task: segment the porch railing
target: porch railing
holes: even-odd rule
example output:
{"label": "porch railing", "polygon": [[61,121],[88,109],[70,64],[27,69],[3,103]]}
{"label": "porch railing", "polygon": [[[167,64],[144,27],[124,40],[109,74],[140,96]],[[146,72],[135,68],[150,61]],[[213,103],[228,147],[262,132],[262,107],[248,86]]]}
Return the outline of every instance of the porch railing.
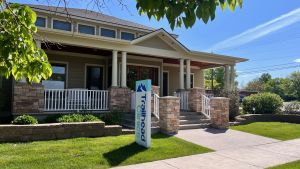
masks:
{"label": "porch railing", "polygon": [[206,117],[210,119],[210,98],[208,96],[204,95],[202,95],[202,112]]}
{"label": "porch railing", "polygon": [[153,96],[153,113],[156,118],[159,119],[159,96],[158,95],[154,93]]}
{"label": "porch railing", "polygon": [[[154,106],[152,107],[151,108],[151,113],[156,117],[159,119],[159,96],[157,94],[153,93],[152,96],[151,106]],[[131,93],[131,110],[134,111],[135,111],[136,100],[135,93],[133,90]]]}
{"label": "porch railing", "polygon": [[188,100],[189,96],[189,91],[182,91],[178,92],[174,92],[174,96],[175,96],[180,98],[180,109],[183,111],[189,111],[189,104]]}
{"label": "porch railing", "polygon": [[76,111],[83,110],[95,110],[100,111],[109,110],[108,101],[108,91],[106,90],[96,90],[76,89],[46,89],[44,92],[44,111],[65,111],[78,110]]}

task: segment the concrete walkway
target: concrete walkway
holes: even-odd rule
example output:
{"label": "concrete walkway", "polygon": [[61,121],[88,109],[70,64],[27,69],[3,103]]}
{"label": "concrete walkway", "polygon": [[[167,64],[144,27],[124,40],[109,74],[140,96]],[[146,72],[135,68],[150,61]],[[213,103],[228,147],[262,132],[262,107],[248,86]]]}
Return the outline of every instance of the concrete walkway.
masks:
{"label": "concrete walkway", "polygon": [[197,129],[195,130],[183,130],[178,133],[176,137],[210,148],[216,150],[215,152],[182,157],[163,160],[140,164],[118,167],[121,169],[233,169],[260,169],[286,163],[291,161],[300,160],[300,139],[298,139],[287,141],[282,141],[232,130],[201,129]]}

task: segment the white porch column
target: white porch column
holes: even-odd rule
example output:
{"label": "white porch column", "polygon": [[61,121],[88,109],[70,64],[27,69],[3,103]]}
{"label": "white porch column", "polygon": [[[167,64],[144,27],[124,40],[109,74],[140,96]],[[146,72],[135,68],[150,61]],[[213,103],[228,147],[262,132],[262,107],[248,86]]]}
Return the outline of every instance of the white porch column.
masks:
{"label": "white porch column", "polygon": [[118,51],[115,51],[115,50],[111,53],[113,54],[112,57],[112,85],[110,86],[115,87],[119,86],[118,85],[117,80],[118,65],[117,64],[118,60],[117,62],[118,58]]}
{"label": "white porch column", "polygon": [[180,59],[180,64],[179,79],[179,89],[182,90],[184,89],[184,59]]}
{"label": "white porch column", "polygon": [[230,80],[229,73],[229,65],[225,65],[225,75],[224,79],[225,77],[224,82],[224,87],[226,91],[228,91],[230,86],[229,84]]}
{"label": "white porch column", "polygon": [[235,65],[230,65],[230,89],[233,90],[234,89],[235,81]]}
{"label": "white porch column", "polygon": [[126,69],[127,61],[127,52],[122,52],[122,76],[121,87],[127,87],[127,67]]}
{"label": "white porch column", "polygon": [[190,89],[191,85],[191,80],[190,76],[191,78],[191,73],[190,60],[188,60],[190,59],[186,60],[186,89]]}

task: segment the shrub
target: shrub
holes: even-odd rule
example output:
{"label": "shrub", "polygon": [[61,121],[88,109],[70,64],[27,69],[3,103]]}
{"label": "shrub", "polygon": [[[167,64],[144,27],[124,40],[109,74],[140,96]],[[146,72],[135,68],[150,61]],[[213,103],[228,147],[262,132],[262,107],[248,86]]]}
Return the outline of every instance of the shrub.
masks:
{"label": "shrub", "polygon": [[230,120],[234,120],[236,116],[237,116],[241,113],[239,112],[240,102],[239,91],[237,90],[233,90],[235,91],[225,91],[221,92],[221,96],[224,97],[226,97],[230,99],[229,104],[229,116]]}
{"label": "shrub", "polygon": [[107,113],[102,116],[101,118],[106,124],[111,125],[120,125],[122,122],[122,113],[118,111],[114,111]]}
{"label": "shrub", "polygon": [[242,103],[243,107],[243,110],[248,113],[257,114],[271,114],[279,112],[283,104],[283,101],[279,95],[271,93],[260,93],[252,95],[251,95],[244,98]]}
{"label": "shrub", "polygon": [[23,116],[19,116],[15,118],[12,122],[12,124],[24,125],[31,124],[38,124],[38,120],[35,118],[29,115],[21,115]]}
{"label": "shrub", "polygon": [[289,103],[288,102],[285,106],[284,104],[284,113],[291,114],[300,114],[300,102],[298,101],[294,101]]}
{"label": "shrub", "polygon": [[95,116],[87,114],[88,115],[76,114],[70,114],[68,115],[64,115],[58,118],[57,121],[58,122],[63,123],[78,122],[84,122],[95,121],[99,121],[99,118]]}

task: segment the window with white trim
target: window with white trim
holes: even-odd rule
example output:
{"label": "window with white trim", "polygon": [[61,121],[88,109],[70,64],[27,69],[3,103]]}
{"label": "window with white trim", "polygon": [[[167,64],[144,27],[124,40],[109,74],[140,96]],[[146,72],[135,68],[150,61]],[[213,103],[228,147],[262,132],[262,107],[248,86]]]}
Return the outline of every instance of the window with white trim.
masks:
{"label": "window with white trim", "polygon": [[116,31],[111,29],[103,28],[101,28],[100,31],[100,35],[104,37],[106,37],[115,38],[116,36]]}
{"label": "window with white trim", "polygon": [[46,19],[47,18],[38,16],[36,20],[35,25],[39,27],[46,27]]}
{"label": "window with white trim", "polygon": [[68,31],[72,31],[72,24],[70,22],[57,20],[53,20],[53,29],[63,30]]}
{"label": "window with white trim", "polygon": [[133,33],[125,32],[121,32],[121,39],[126,40],[131,40],[135,39],[135,35]]}
{"label": "window with white trim", "polygon": [[81,24],[78,24],[78,32],[81,33],[86,34],[95,35],[95,27]]}

